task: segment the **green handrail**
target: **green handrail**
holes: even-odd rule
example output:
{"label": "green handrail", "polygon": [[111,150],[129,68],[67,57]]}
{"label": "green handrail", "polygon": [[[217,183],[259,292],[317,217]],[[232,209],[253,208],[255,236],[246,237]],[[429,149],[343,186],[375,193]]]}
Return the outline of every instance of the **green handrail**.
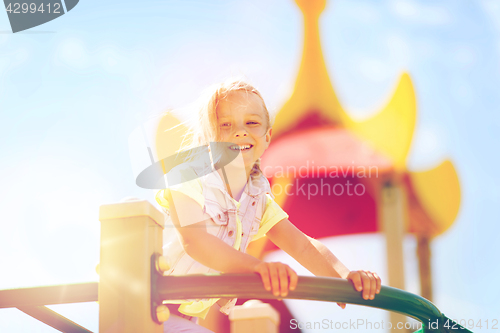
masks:
{"label": "green handrail", "polygon": [[[338,302],[362,305],[400,313],[418,320],[422,323],[422,329],[418,332],[471,332],[448,318],[431,302],[417,295],[393,287],[382,286],[381,291],[372,301],[363,299],[360,292],[355,291],[350,282],[343,279],[300,276],[296,290],[290,292],[286,299],[299,299]],[[279,298],[264,289],[260,277],[255,274],[186,275],[182,276],[161,276],[156,272],[152,274],[151,297],[152,303],[161,304],[163,300],[211,298],[230,298],[273,299]],[[50,304],[97,301],[97,283],[26,288],[0,291],[0,308],[15,307],[21,308]],[[79,332],[79,330],[66,330],[71,331]]]}
{"label": "green handrail", "polygon": [[[421,332],[472,332],[448,318],[431,302],[417,295],[393,287],[382,286],[380,293],[376,295],[375,300],[367,300],[363,299],[360,292],[355,291],[351,283],[344,279],[300,276],[295,290],[288,293],[287,299],[299,299],[337,302],[355,304],[378,308],[403,314],[419,320],[422,324]],[[259,276],[255,274],[221,274],[218,275],[158,276],[152,280],[152,302],[159,304],[164,300],[214,298],[235,298],[278,299],[271,293],[265,290]]]}

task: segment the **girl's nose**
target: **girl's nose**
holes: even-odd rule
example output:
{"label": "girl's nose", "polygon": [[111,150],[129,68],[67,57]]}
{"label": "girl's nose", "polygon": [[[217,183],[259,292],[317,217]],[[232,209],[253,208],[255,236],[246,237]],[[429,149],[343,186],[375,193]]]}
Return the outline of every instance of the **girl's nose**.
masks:
{"label": "girl's nose", "polygon": [[244,126],[239,126],[235,128],[234,136],[237,137],[244,137],[248,135],[248,134]]}
{"label": "girl's nose", "polygon": [[246,131],[242,130],[240,131],[236,131],[235,133],[235,137],[246,137],[247,135]]}

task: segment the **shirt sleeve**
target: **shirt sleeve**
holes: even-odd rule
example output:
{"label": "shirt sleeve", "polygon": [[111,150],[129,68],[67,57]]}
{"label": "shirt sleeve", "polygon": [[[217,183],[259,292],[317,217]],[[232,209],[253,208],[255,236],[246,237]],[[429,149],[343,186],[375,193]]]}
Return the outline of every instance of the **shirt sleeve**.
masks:
{"label": "shirt sleeve", "polygon": [[159,191],[156,195],[155,198],[159,205],[163,207],[167,210],[169,209],[168,196],[174,192],[182,193],[195,201],[203,210],[204,204],[203,188],[200,180],[191,168],[185,168],[181,169],[175,169],[170,172],[167,177],[167,185],[169,182],[174,184],[167,188]]}
{"label": "shirt sleeve", "polygon": [[265,211],[261,220],[260,226],[258,232],[252,237],[251,241],[253,241],[263,237],[272,227],[282,220],[289,217],[289,216],[273,199],[269,194],[266,194],[266,204]]}

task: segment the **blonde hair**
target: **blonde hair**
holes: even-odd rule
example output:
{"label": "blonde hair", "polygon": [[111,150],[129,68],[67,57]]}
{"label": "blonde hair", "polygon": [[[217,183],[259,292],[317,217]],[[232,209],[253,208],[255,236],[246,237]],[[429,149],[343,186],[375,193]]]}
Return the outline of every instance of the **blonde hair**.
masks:
{"label": "blonde hair", "polygon": [[[263,98],[260,92],[254,87],[248,83],[242,80],[233,80],[235,79],[216,84],[211,86],[205,90],[199,100],[198,113],[197,119],[190,129],[191,142],[188,143],[189,148],[194,148],[202,146],[207,146],[211,142],[217,142],[219,137],[219,131],[217,115],[217,109],[220,102],[228,98],[232,93],[239,92],[244,92],[254,94],[260,98],[263,107],[265,119],[267,123],[266,132],[271,126],[271,119]],[[252,168],[251,175],[254,175],[260,171],[260,157]]]}

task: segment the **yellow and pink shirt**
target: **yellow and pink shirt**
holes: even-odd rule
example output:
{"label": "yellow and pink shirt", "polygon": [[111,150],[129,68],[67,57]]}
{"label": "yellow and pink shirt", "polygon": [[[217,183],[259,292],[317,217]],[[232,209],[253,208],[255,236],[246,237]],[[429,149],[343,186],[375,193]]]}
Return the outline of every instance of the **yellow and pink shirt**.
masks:
{"label": "yellow and pink shirt", "polygon": [[[171,264],[170,269],[164,275],[177,275],[218,273],[218,271],[205,266],[191,258],[184,250],[181,244],[176,230],[170,218],[167,199],[169,191],[177,191],[193,199],[210,218],[207,223],[207,232],[217,237],[237,250],[245,253],[249,243],[262,237],[276,224],[289,216],[274,200],[269,183],[260,169],[253,173],[247,183],[239,201],[235,200],[228,192],[218,172],[212,169],[210,173],[204,169],[186,164],[175,168],[168,174],[170,180],[175,179],[177,184],[159,191],[156,196],[156,200],[164,209],[167,214],[165,223],[163,252]],[[190,316],[205,317],[209,309],[218,299],[168,301],[168,303],[180,304],[179,311]],[[236,303],[236,299],[232,299],[221,307],[220,311],[227,314],[230,309]],[[201,221],[180,221],[181,228]]]}

